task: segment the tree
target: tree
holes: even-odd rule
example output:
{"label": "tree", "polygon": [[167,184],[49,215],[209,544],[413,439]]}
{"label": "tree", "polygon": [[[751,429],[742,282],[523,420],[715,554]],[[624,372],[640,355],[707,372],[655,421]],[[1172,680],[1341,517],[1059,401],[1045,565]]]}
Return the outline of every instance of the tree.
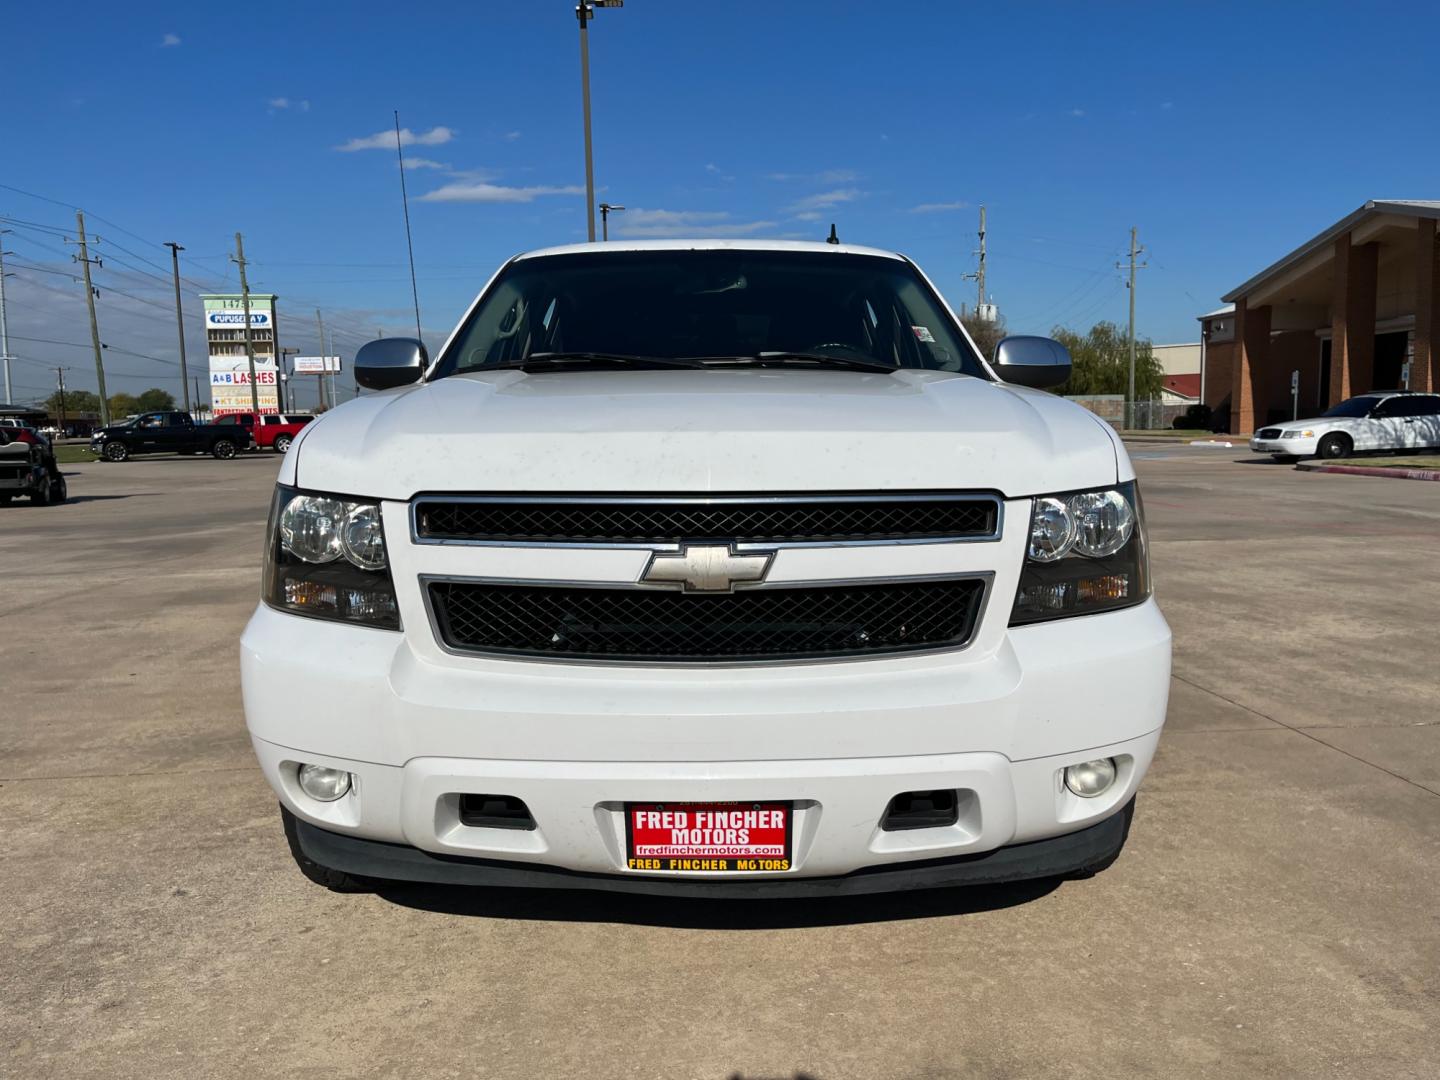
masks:
{"label": "tree", "polygon": [[[1129,346],[1127,333],[1113,322],[1099,322],[1084,336],[1066,328],[1056,327],[1051,336],[1066,346],[1072,357],[1072,372],[1069,381],[1055,389],[1055,393],[1068,396],[1128,394]],[[1164,373],[1148,339],[1136,338],[1135,400],[1151,400],[1159,397],[1163,386]]]}
{"label": "tree", "polygon": [[116,420],[142,411],[139,399],[133,395],[121,392],[110,396],[108,401],[111,418]]}
{"label": "tree", "polygon": [[1006,335],[1006,326],[1003,318],[997,314],[997,318],[992,321],[981,319],[974,311],[967,311],[962,317],[961,321],[984,358],[988,360],[993,357],[995,345]]}
{"label": "tree", "polygon": [[165,411],[174,410],[176,405],[174,396],[169,392],[159,388],[152,387],[141,393],[138,397],[139,411]]}
{"label": "tree", "polygon": [[[84,413],[98,414],[100,410],[100,400],[97,394],[84,390],[67,390],[64,395],[64,411],[68,418]],[[61,396],[58,389],[42,402],[48,413],[57,418],[61,415]]]}

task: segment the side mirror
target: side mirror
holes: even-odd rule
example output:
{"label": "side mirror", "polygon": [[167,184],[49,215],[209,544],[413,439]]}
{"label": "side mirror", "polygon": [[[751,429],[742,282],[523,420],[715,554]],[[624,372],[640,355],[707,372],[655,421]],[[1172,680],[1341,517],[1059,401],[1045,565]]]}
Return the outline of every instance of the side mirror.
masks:
{"label": "side mirror", "polygon": [[429,362],[428,353],[422,341],[408,338],[382,338],[363,345],[356,354],[354,362],[356,382],[367,389],[383,390],[416,382],[423,374]]}
{"label": "side mirror", "polygon": [[1036,336],[1017,335],[1004,337],[997,345],[992,363],[1003,380],[1010,383],[1041,389],[1059,385],[1069,380],[1073,363],[1066,347],[1053,339]]}

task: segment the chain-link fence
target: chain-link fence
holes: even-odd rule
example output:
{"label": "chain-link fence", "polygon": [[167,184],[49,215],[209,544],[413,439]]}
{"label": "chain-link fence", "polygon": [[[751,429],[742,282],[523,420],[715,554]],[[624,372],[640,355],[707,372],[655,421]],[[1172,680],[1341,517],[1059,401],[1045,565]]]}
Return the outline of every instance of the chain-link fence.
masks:
{"label": "chain-link fence", "polygon": [[1068,397],[1073,401],[1092,412],[1118,429],[1125,430],[1166,430],[1174,428],[1176,420],[1184,416],[1192,403],[1176,403],[1154,400],[1127,402],[1123,395],[1087,395]]}

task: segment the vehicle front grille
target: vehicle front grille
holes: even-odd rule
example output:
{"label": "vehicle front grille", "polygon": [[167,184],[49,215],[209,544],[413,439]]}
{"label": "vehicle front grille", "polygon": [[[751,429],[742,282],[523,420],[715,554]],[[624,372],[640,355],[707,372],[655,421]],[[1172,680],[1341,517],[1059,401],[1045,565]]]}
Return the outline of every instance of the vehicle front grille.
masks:
{"label": "vehicle front grille", "polygon": [[1256,434],[1256,438],[1267,439],[1276,439],[1281,437],[1282,429],[1272,427],[1260,429]]}
{"label": "vehicle front grille", "polygon": [[445,542],[602,544],[691,541],[756,542],[840,542],[995,538],[999,527],[999,500],[991,496],[930,494],[867,496],[723,496],[672,498],[624,497],[484,497],[464,498],[422,497],[415,502],[415,530],[417,541]]}
{"label": "vehicle front grille", "polygon": [[27,465],[0,465],[0,480],[8,480],[13,481],[26,479],[31,468]]}
{"label": "vehicle front grille", "polygon": [[968,643],[979,618],[987,581],[982,577],[938,580],[757,589],[710,595],[667,590],[540,586],[433,580],[426,584],[437,630],[443,644],[454,651],[567,659],[631,661],[741,661],[842,657],[961,646]]}

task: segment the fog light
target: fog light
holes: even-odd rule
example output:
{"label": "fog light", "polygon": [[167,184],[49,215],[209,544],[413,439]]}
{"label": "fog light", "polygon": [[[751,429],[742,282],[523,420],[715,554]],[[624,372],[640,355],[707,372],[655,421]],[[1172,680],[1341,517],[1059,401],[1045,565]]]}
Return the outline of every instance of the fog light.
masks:
{"label": "fog light", "polygon": [[332,802],[342,797],[351,789],[351,774],[346,771],[312,764],[302,764],[298,770],[298,781],[301,788],[308,796],[322,802]]}
{"label": "fog light", "polygon": [[1064,772],[1065,784],[1071,792],[1083,798],[1092,798],[1104,793],[1115,781],[1117,771],[1114,759],[1107,758],[1094,760],[1067,767]]}

